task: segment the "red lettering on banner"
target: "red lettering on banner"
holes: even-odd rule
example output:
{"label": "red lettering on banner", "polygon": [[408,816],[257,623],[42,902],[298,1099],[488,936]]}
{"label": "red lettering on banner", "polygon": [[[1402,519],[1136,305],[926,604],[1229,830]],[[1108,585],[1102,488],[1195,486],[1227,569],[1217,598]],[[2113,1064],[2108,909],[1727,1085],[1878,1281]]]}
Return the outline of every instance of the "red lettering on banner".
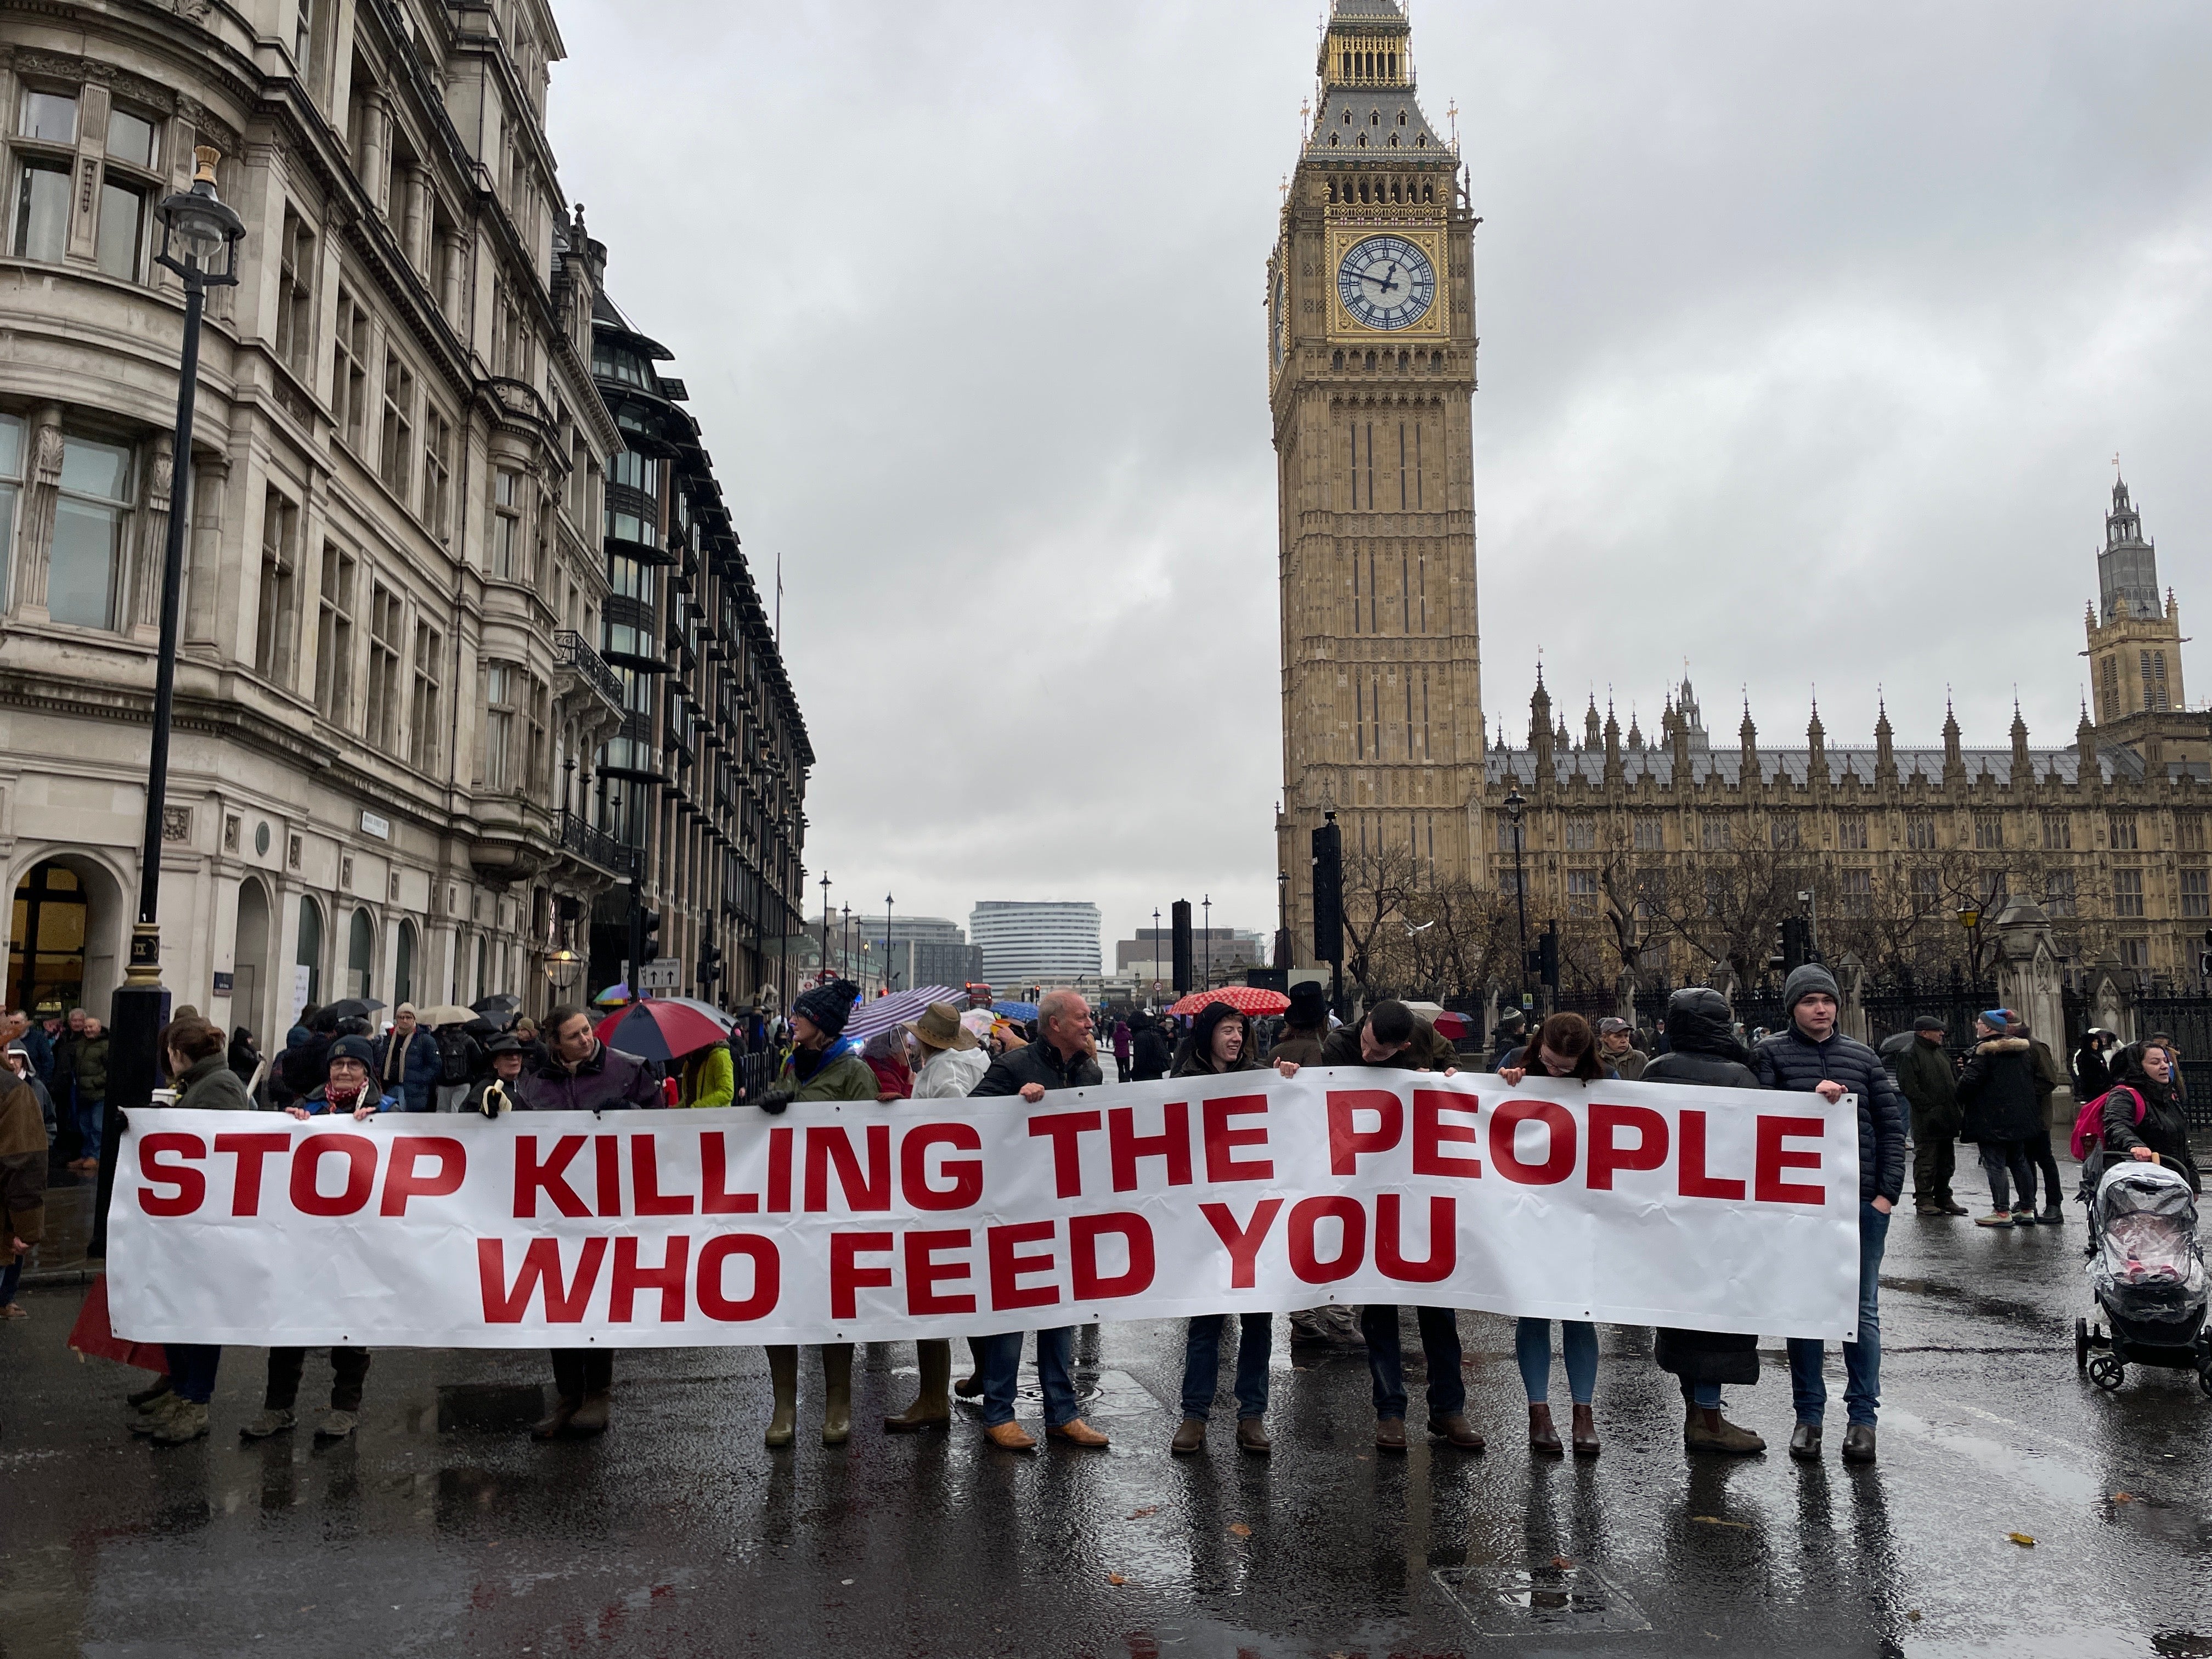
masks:
{"label": "red lettering on banner", "polygon": [[903,1237],[908,1315],[964,1314],[975,1312],[975,1297],[971,1294],[939,1294],[935,1288],[941,1282],[969,1280],[973,1266],[969,1261],[938,1262],[933,1255],[939,1249],[971,1249],[974,1236],[969,1229],[937,1231],[908,1231]]}
{"label": "red lettering on banner", "polygon": [[186,1164],[168,1164],[161,1161],[171,1154],[196,1160],[206,1158],[206,1143],[198,1136],[179,1132],[161,1132],[143,1135],[138,1150],[142,1177],[155,1187],[174,1187],[173,1196],[158,1196],[146,1186],[140,1188],[137,1196],[142,1212],[155,1217],[176,1217],[195,1212],[205,1200],[206,1182],[204,1171]]}
{"label": "red lettering on banner", "polygon": [[[780,1257],[774,1242],[763,1235],[723,1234],[708,1239],[698,1255],[696,1303],[702,1316],[722,1322],[740,1322],[758,1319],[773,1311],[780,1297]],[[741,1301],[730,1298],[724,1290],[726,1261],[734,1255],[745,1255],[752,1263],[753,1285],[751,1294]]]}
{"label": "red lettering on banner", "polygon": [[840,1231],[830,1235],[830,1297],[831,1318],[849,1320],[856,1317],[856,1290],[862,1288],[889,1288],[893,1281],[890,1267],[861,1267],[855,1259],[862,1253],[888,1255],[892,1251],[894,1235],[888,1231]]}
{"label": "red lettering on banner", "polygon": [[[1587,1184],[1593,1190],[1613,1190],[1613,1174],[1618,1170],[1644,1171],[1661,1168],[1667,1160],[1669,1135],[1665,1118],[1658,1112],[1647,1107],[1593,1103],[1589,1109],[1589,1148],[1587,1166]],[[1638,1136],[1634,1148],[1623,1148],[1618,1140],[1620,1129],[1633,1128]]]}
{"label": "red lettering on banner", "polygon": [[708,1131],[701,1134],[701,1158],[702,1176],[702,1190],[700,1208],[703,1214],[754,1213],[759,1210],[759,1195],[751,1192],[734,1193],[727,1189],[726,1142],[724,1132]]}
{"label": "red lettering on banner", "polygon": [[1823,1206],[1826,1200],[1826,1187],[1788,1182],[1781,1179],[1784,1171],[1795,1169],[1818,1170],[1822,1165],[1821,1152],[1784,1148],[1785,1139],[1822,1139],[1826,1125],[1818,1118],[1761,1115],[1757,1119],[1753,1196],[1759,1201]]}
{"label": "red lettering on banner", "polygon": [[1681,1195],[1739,1200],[1745,1197],[1747,1188],[1742,1181],[1713,1177],[1707,1174],[1707,1114],[1698,1110],[1684,1110],[1680,1118],[1679,1188]]}
{"label": "red lettering on banner", "polygon": [[[379,1214],[390,1217],[404,1216],[410,1198],[447,1196],[459,1190],[463,1183],[466,1161],[465,1149],[459,1139],[443,1136],[401,1134],[394,1137],[388,1159]],[[419,1174],[419,1166],[427,1160],[435,1160],[435,1173],[427,1176]]]}
{"label": "red lettering on banner", "polygon": [[951,1179],[951,1186],[939,1188],[929,1185],[927,1156],[933,1146],[942,1146],[961,1152],[981,1153],[981,1136],[972,1124],[958,1122],[926,1125],[908,1131],[900,1146],[900,1178],[902,1193],[908,1205],[918,1211],[937,1212],[967,1208],[978,1201],[983,1188],[983,1167],[980,1158],[945,1160],[941,1172]]}
{"label": "red lettering on banner", "polygon": [[236,1156],[231,1214],[234,1217],[258,1216],[264,1164],[267,1157],[289,1152],[294,1137],[280,1131],[247,1133],[218,1133],[212,1143],[216,1155],[229,1153]]}
{"label": "red lettering on banner", "polygon": [[620,1218],[623,1213],[620,1182],[620,1137],[610,1133],[593,1136],[595,1160],[595,1199],[598,1216],[608,1218]]}
{"label": "red lettering on banner", "polygon": [[1449,1196],[1433,1195],[1429,1198],[1429,1254],[1418,1262],[1404,1255],[1401,1197],[1396,1192],[1385,1192],[1377,1196],[1375,1239],[1376,1267],[1386,1277],[1401,1282],[1419,1284],[1438,1283],[1450,1275],[1456,1262],[1455,1200]]}
{"label": "red lettering on banner", "polygon": [[[1504,1103],[1492,1111],[1490,1132],[1490,1154],[1492,1165],[1504,1177],[1520,1184],[1556,1184],[1565,1180],[1574,1170],[1577,1152],[1577,1133],[1573,1117],[1563,1106],[1547,1101],[1522,1100]],[[1544,1123],[1549,1134],[1548,1152],[1543,1163],[1530,1164],[1519,1159],[1515,1146],[1517,1127],[1525,1121]]]}
{"label": "red lettering on banner", "polygon": [[[1000,1311],[1051,1306],[1060,1301],[1057,1285],[1022,1286],[1021,1277],[1054,1271],[1055,1259],[1050,1249],[1042,1253],[1018,1253],[1018,1245],[1053,1241],[1057,1224],[1048,1220],[1000,1224],[987,1229],[986,1238],[993,1311]],[[1094,1114],[1066,1114],[1069,1116],[1097,1115]]]}
{"label": "red lettering on banner", "polygon": [[[1288,1255],[1292,1272],[1303,1283],[1326,1284],[1346,1279],[1357,1272],[1365,1260],[1365,1213],[1357,1200],[1340,1194],[1304,1198],[1292,1206],[1288,1225]],[[1342,1224],[1339,1254],[1328,1261],[1321,1261],[1316,1249],[1316,1229],[1322,1220],[1334,1217]]]}
{"label": "red lettering on banner", "polygon": [[629,1322],[633,1318],[635,1296],[641,1290],[659,1290],[661,1300],[659,1322],[665,1324],[680,1323],[684,1320],[685,1291],[690,1241],[688,1236],[676,1235],[665,1237],[662,1264],[655,1268],[641,1266],[639,1260],[640,1240],[633,1235],[616,1238],[611,1281],[609,1317],[611,1322]]}
{"label": "red lettering on banner", "polygon": [[[306,1137],[295,1148],[290,1170],[289,1193],[293,1207],[303,1215],[332,1217],[353,1214],[366,1206],[373,1188],[377,1163],[377,1145],[363,1134],[319,1133]],[[346,1159],[345,1184],[338,1194],[325,1196],[318,1190],[317,1178],[321,1158],[335,1152]]]}
{"label": "red lettering on banner", "polygon": [[805,1210],[809,1213],[824,1212],[829,1209],[828,1188],[830,1172],[834,1166],[848,1209],[855,1212],[885,1212],[891,1207],[890,1129],[886,1123],[868,1124],[864,1130],[867,1166],[864,1173],[845,1129],[835,1125],[810,1125],[805,1128]]}
{"label": "red lettering on banner", "polygon": [[1479,1158],[1449,1153],[1444,1148],[1455,1145],[1480,1146],[1479,1133],[1474,1122],[1459,1123],[1444,1121],[1442,1114],[1448,1112],[1474,1117],[1480,1109],[1477,1097],[1445,1091],[1416,1088],[1413,1092],[1412,1171],[1413,1175],[1479,1178],[1483,1170]]}
{"label": "red lettering on banner", "polygon": [[662,1194],[658,1185],[657,1136],[650,1132],[629,1135],[635,1211],[637,1215],[686,1215],[693,1213],[695,1200],[689,1194]]}
{"label": "red lettering on banner", "polygon": [[1081,1195],[1079,1134],[1101,1128],[1101,1115],[1096,1109],[1049,1114],[1030,1118],[1027,1132],[1031,1138],[1048,1138],[1052,1140],[1057,1196],[1065,1199]]}
{"label": "red lettering on banner", "polygon": [[513,1215],[519,1219],[535,1218],[538,1214],[537,1200],[540,1192],[550,1200],[560,1216],[573,1218],[586,1218],[592,1212],[566,1178],[565,1172],[586,1143],[583,1135],[563,1135],[555,1142],[548,1160],[539,1164],[536,1135],[518,1135],[515,1143],[515,1169]]}
{"label": "red lettering on banner", "polygon": [[[1403,1107],[1396,1093],[1381,1090],[1329,1090],[1327,1096],[1332,1174],[1342,1176],[1356,1175],[1358,1156],[1389,1151],[1397,1146],[1403,1133]],[[1356,1114],[1364,1111],[1376,1114],[1377,1127],[1364,1132],[1356,1127]]]}
{"label": "red lettering on banner", "polygon": [[1285,1200],[1279,1197],[1271,1197],[1256,1202],[1249,1224],[1240,1226],[1228,1205],[1208,1201],[1199,1207],[1231,1255],[1232,1265],[1231,1288],[1253,1288],[1256,1284],[1256,1262],[1259,1250]]}
{"label": "red lettering on banner", "polygon": [[789,1213],[792,1209],[792,1177],[794,1131],[788,1127],[775,1127],[769,1130],[769,1168],[766,1208],[771,1213]]}
{"label": "red lettering on banner", "polygon": [[1264,1094],[1210,1098],[1201,1103],[1201,1128],[1208,1182],[1273,1180],[1274,1169],[1272,1159],[1237,1160],[1237,1148],[1267,1146],[1269,1132],[1264,1125],[1232,1128],[1229,1121],[1232,1117],[1267,1113],[1269,1102]]}
{"label": "red lettering on banner", "polygon": [[[1088,1301],[1138,1295],[1150,1287],[1155,1274],[1155,1250],[1151,1226],[1145,1218],[1131,1212],[1072,1218],[1068,1220],[1073,1299]],[[1125,1240],[1128,1263],[1121,1273],[1102,1275],[1097,1262],[1098,1240],[1108,1235],[1118,1235]]]}
{"label": "red lettering on banner", "polygon": [[1162,1108],[1162,1132],[1154,1135],[1139,1135],[1135,1132],[1133,1108],[1114,1108],[1107,1113],[1113,1189],[1117,1192],[1134,1191],[1139,1184],[1137,1164],[1140,1158],[1160,1158],[1165,1162],[1167,1185],[1190,1185],[1194,1179],[1188,1103],[1165,1103]]}
{"label": "red lettering on banner", "polygon": [[532,1297],[543,1288],[546,1320],[553,1323],[580,1323],[608,1246],[605,1236],[584,1239],[575,1276],[566,1284],[562,1282],[559,1241],[547,1237],[530,1241],[512,1290],[506,1284],[504,1242],[497,1238],[481,1238],[477,1242],[483,1319],[493,1325],[521,1323]]}

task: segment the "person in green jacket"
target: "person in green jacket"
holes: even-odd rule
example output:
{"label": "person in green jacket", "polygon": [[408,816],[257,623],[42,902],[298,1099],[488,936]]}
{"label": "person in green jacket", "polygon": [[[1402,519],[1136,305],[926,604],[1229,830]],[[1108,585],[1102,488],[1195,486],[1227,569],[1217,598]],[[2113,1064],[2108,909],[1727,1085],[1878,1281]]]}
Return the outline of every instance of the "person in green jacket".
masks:
{"label": "person in green jacket", "polygon": [[[849,1101],[874,1103],[878,1091],[876,1074],[860,1056],[858,1046],[842,1036],[860,991],[853,982],[839,980],[806,990],[793,1000],[790,1014],[795,1042],[774,1090],[762,1096],[761,1109],[772,1115],[783,1113],[793,1101]],[[821,1440],[830,1447],[845,1443],[850,1433],[852,1343],[820,1345],[825,1395]],[[773,1389],[773,1413],[763,1438],[769,1447],[788,1447],[795,1434],[798,1352],[796,1345],[769,1345],[766,1349]]]}
{"label": "person in green jacket", "polygon": [[88,1015],[84,1021],[83,1036],[74,1048],[71,1065],[75,1098],[75,1124],[79,1134],[79,1153],[70,1164],[72,1169],[88,1173],[98,1170],[102,1150],[110,1041],[100,1021]]}
{"label": "person in green jacket", "polygon": [[1955,1144],[1963,1120],[1957,1096],[1955,1069],[1944,1045],[1946,1031],[1942,1020],[1929,1014],[1915,1021],[1914,1041],[1898,1054],[1897,1074],[1899,1087],[1910,1105],[1912,1121],[1916,1213],[1926,1215],[1965,1215],[1969,1212],[1954,1198],[1951,1184],[1955,1168]]}
{"label": "person in green jacket", "polygon": [[684,1060],[681,1082],[681,1104],[688,1108],[727,1107],[734,1101],[734,1071],[729,1046],[726,1041],[716,1041],[692,1052]]}

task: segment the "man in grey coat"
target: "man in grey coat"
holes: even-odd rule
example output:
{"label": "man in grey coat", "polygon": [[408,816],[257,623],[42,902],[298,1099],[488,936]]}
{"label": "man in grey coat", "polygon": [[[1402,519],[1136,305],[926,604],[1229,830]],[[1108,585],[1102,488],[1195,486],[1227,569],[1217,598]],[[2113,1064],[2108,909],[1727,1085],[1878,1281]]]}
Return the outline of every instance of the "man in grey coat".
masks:
{"label": "man in grey coat", "polygon": [[[1903,1189],[1906,1139],[1904,1109],[1886,1067],[1874,1049],[1839,1032],[1840,994],[1835,980],[1825,967],[1810,963],[1793,970],[1784,983],[1784,1002],[1790,1024],[1762,1041],[1753,1053],[1753,1069],[1764,1088],[1816,1093],[1832,1105],[1848,1094],[1856,1096],[1860,1174],[1858,1335],[1845,1344],[1847,1426],[1841,1453],[1846,1462],[1871,1462],[1875,1458],[1880,1358],[1878,1304],[1879,1274],[1891,1212]],[[1789,1451],[1799,1461],[1818,1460],[1827,1395],[1819,1340],[1791,1338],[1788,1342],[1796,1420]]]}

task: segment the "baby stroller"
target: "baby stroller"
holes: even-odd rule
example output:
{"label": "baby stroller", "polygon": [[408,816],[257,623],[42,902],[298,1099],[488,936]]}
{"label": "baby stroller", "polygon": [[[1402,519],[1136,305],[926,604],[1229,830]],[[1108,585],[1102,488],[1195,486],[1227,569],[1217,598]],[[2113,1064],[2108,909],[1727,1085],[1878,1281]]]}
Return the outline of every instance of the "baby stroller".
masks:
{"label": "baby stroller", "polygon": [[2212,1338],[2206,1330],[2209,1278],[2198,1240],[2196,1200],[2185,1178],[2160,1164],[2129,1160],[2114,1163],[2101,1176],[2090,1209],[2096,1249],[2087,1270],[2108,1330],[2082,1319],[2076,1325],[2076,1364],[2099,1388],[2111,1392],[2121,1387],[2128,1363],[2194,1370],[2203,1392],[2212,1396]]}

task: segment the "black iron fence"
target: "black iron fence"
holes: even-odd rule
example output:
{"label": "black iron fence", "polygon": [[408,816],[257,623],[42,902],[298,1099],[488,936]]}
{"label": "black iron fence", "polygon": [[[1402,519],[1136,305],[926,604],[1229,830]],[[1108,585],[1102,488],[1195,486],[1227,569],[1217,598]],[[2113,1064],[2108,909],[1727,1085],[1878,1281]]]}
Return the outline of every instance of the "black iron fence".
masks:
{"label": "black iron fence", "polygon": [[2212,1127],[2212,998],[2166,996],[2139,998],[2134,1004],[2136,1030],[2142,1037],[2158,1035],[2170,1037],[2180,1060],[2183,1083],[2191,1127],[2201,1128]]}

